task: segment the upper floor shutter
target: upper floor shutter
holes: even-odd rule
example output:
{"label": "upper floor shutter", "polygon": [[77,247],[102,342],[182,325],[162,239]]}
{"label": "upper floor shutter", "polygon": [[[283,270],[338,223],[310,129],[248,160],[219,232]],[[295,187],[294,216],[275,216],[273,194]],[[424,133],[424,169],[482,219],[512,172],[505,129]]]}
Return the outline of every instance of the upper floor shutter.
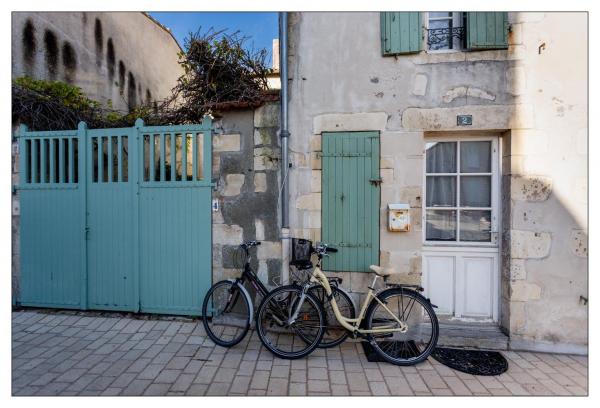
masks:
{"label": "upper floor shutter", "polygon": [[467,49],[500,49],[508,47],[508,12],[467,12]]}
{"label": "upper floor shutter", "polygon": [[390,55],[412,53],[420,52],[422,43],[421,16],[421,12],[382,12],[380,16],[381,20],[381,29],[382,55]]}

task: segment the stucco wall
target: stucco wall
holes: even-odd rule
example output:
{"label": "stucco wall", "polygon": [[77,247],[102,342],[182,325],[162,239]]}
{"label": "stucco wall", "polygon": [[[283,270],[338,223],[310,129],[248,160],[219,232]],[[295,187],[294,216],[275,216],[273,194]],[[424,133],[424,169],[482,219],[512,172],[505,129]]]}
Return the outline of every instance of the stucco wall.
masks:
{"label": "stucco wall", "polygon": [[[466,135],[482,131],[501,136],[504,149],[502,210],[508,218],[504,219],[501,323],[518,347],[581,351],[586,347],[587,308],[579,299],[587,296],[586,168],[587,164],[586,127],[586,15],[581,13],[560,14],[508,13],[511,26],[508,50],[405,55],[394,57],[381,57],[379,13],[293,13],[290,18],[290,156],[294,166],[290,174],[290,226],[292,235],[320,240],[320,136],[323,131],[379,130],[381,141],[381,202],[380,263],[392,265],[402,273],[397,279],[407,282],[421,281],[423,158],[424,143],[429,135],[458,131]],[[393,202],[411,203],[412,232],[399,234],[386,231],[386,205]],[[340,273],[351,291],[361,293],[367,285],[368,273]],[[524,198],[522,192],[536,188],[536,180],[549,180],[552,186],[547,197]],[[473,114],[473,125],[467,129],[456,126],[456,114]],[[525,245],[533,238],[544,240],[547,250],[536,253]],[[517,277],[510,274],[511,264],[527,271]],[[536,222],[523,221],[523,210],[529,209]],[[546,42],[546,49],[538,54],[538,45]],[[568,35],[556,28],[569,26]],[[548,317],[546,310],[552,310],[552,319]]]}
{"label": "stucco wall", "polygon": [[240,276],[242,264],[238,247],[245,240],[260,240],[262,244],[251,251],[251,266],[265,285],[274,286],[281,284],[281,275],[282,269],[279,212],[279,141],[277,133],[279,124],[279,103],[269,103],[256,109],[236,110],[222,113],[222,117],[215,122],[216,133],[213,139],[213,180],[217,185],[213,193],[213,200],[218,201],[218,211],[213,211],[213,282]]}
{"label": "stucco wall", "polygon": [[157,100],[168,96],[177,79],[183,72],[178,63],[179,46],[170,33],[141,12],[112,12],[108,13],[80,12],[13,12],[12,17],[12,77],[26,75],[38,78],[61,80],[81,87],[90,98],[106,103],[110,100],[115,108],[125,110],[130,106],[151,100]]}

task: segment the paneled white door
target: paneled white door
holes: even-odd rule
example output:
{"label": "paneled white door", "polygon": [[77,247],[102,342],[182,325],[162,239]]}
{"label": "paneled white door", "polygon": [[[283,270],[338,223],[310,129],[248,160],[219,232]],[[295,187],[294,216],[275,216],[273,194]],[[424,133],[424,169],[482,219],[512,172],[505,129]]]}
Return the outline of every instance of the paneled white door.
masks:
{"label": "paneled white door", "polygon": [[487,136],[471,137],[453,137],[427,138],[425,149],[425,174],[423,224],[423,285],[427,296],[438,306],[437,313],[459,319],[482,321],[498,321],[499,315],[498,301],[499,295],[499,242],[498,238],[499,218],[499,153],[498,138]]}

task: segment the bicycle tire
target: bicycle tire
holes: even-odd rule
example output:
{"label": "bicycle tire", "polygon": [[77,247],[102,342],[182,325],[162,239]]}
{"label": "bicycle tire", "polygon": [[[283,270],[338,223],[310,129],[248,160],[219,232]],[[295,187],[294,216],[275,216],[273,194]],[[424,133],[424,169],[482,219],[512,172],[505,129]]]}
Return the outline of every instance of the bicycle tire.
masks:
{"label": "bicycle tire", "polygon": [[[331,348],[340,344],[346,340],[350,333],[343,327],[339,325],[339,332],[342,334],[338,334],[334,331],[330,331],[331,334],[328,337],[328,328],[333,324],[334,326],[337,322],[337,318],[333,312],[330,300],[328,299],[322,286],[317,285],[311,287],[308,292],[314,296],[321,302],[325,313],[324,334],[322,339],[318,346],[320,348]],[[331,286],[332,296],[335,298],[341,313],[343,314],[342,303],[346,303],[347,307],[346,312],[348,312],[349,316],[343,316],[349,318],[356,318],[356,312],[353,301],[346,292],[335,286]],[[343,298],[343,301],[338,300]]]}
{"label": "bicycle tire", "polygon": [[[316,312],[317,321],[313,321],[308,327],[316,328],[316,332],[311,341],[307,341],[307,335],[297,335],[307,347],[297,351],[284,351],[267,338],[267,334],[262,320],[267,318],[267,314],[274,306],[282,321],[289,316],[289,309],[297,304],[297,300],[293,300],[289,301],[289,307],[285,304],[281,305],[277,304],[284,301],[276,297],[283,296],[285,292],[294,293],[297,298],[304,289],[297,285],[286,285],[275,289],[267,294],[263,299],[256,313],[256,331],[262,343],[270,352],[279,357],[285,359],[296,359],[301,358],[311,353],[319,344],[323,336],[324,330],[323,326],[324,320],[324,312],[321,303],[312,295],[308,293],[305,294],[305,304],[309,304],[312,308],[312,312]],[[277,330],[284,331],[285,329],[284,324],[277,324]],[[289,326],[290,333],[301,331],[296,328]],[[295,342],[292,336],[292,345],[301,343]],[[287,307],[288,310],[278,310],[283,307]],[[273,323],[268,326],[273,328]],[[310,319],[303,318],[302,321]]]}
{"label": "bicycle tire", "polygon": [[[252,302],[247,297],[246,292],[238,287],[239,283],[227,280],[223,280],[213,285],[209,290],[205,296],[202,307],[203,325],[210,339],[218,345],[225,347],[232,347],[241,342],[246,335],[250,327],[251,319]],[[236,306],[241,301],[242,310],[238,310],[235,322],[240,324],[235,330],[233,337],[229,334],[232,330],[225,330],[229,327],[236,327],[231,323],[227,324],[227,318],[224,319],[221,331],[221,333],[217,333],[218,330],[210,325],[208,321],[214,322],[215,317],[211,315],[209,308],[210,300],[217,291],[227,290],[233,297],[233,303],[226,306],[233,310]],[[223,295],[220,291],[218,295]],[[243,309],[245,304],[245,312]]]}
{"label": "bicycle tire", "polygon": [[[394,344],[388,342],[389,350],[385,350],[381,347],[385,341],[380,344],[375,341],[376,336],[372,334],[368,335],[368,339],[376,353],[388,362],[397,365],[404,366],[415,365],[425,360],[436,347],[439,334],[439,326],[436,314],[428,300],[418,293],[412,290],[400,287],[394,287],[383,291],[376,296],[391,309],[395,306],[388,301],[394,296],[400,296],[408,298],[408,303],[402,302],[402,306],[397,307],[402,310],[403,319],[401,315],[399,320],[404,320],[408,322],[415,304],[418,303],[427,314],[431,322],[431,332],[430,339],[425,348],[421,351],[415,341],[405,337],[402,341],[398,341]],[[373,329],[374,314],[380,305],[375,299],[372,299],[365,315],[365,329]],[[413,332],[421,333],[423,331],[419,324],[409,323],[409,330],[416,328]],[[415,312],[413,316],[418,321],[418,316],[415,317],[419,312]],[[398,351],[398,344],[402,344],[402,349]],[[417,355],[409,355],[415,353],[415,350],[419,352]],[[413,302],[411,307],[410,298]],[[379,320],[385,320],[380,317]]]}

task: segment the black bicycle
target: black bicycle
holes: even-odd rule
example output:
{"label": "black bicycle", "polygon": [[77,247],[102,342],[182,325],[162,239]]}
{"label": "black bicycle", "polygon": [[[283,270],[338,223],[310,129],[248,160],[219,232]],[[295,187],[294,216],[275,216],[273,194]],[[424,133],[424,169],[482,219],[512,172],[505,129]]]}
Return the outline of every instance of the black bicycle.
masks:
{"label": "black bicycle", "polygon": [[[204,299],[202,308],[203,324],[208,335],[214,343],[224,347],[231,347],[241,342],[247,333],[254,318],[254,303],[244,283],[249,282],[262,299],[270,292],[252,269],[250,262],[250,249],[261,244],[257,241],[246,241],[239,246],[245,257],[241,276],[235,279],[230,279],[219,281],[210,288]],[[295,283],[300,283],[302,272],[311,268],[310,256],[313,252],[311,241],[299,239],[292,239],[292,265],[296,267]],[[348,337],[347,331],[340,327],[334,317],[328,318],[329,313],[325,314],[324,335],[319,347],[325,348],[337,346]],[[332,289],[332,294],[343,313],[349,317],[355,317],[355,308],[352,300],[348,293],[339,286],[342,282],[342,278],[330,277],[329,281]],[[329,299],[319,285],[310,289],[311,294],[318,300],[325,311],[333,313]],[[305,254],[309,256],[307,261]]]}

